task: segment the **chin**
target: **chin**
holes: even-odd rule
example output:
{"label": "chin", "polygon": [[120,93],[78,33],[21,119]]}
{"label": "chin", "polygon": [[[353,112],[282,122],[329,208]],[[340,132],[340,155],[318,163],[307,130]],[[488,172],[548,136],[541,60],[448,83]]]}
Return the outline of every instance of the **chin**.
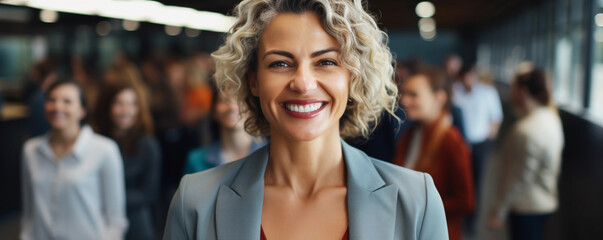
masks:
{"label": "chin", "polygon": [[319,138],[322,136],[326,135],[328,131],[323,128],[325,127],[318,127],[307,126],[303,127],[289,127],[291,128],[286,130],[286,135],[290,137],[292,139],[298,141],[311,141]]}

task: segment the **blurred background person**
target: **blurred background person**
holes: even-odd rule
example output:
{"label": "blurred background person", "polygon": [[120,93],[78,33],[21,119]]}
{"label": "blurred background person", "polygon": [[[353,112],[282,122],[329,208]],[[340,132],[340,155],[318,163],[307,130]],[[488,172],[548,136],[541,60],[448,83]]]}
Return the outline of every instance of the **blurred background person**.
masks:
{"label": "blurred background person", "polygon": [[503,163],[500,172],[500,177],[493,203],[490,209],[488,224],[489,228],[498,229],[502,227],[504,221],[508,216],[511,232],[511,240],[536,240],[543,239],[544,226],[548,218],[558,208],[558,196],[557,185],[560,171],[562,151],[564,146],[564,136],[561,121],[552,102],[551,94],[546,75],[541,69],[535,68],[529,63],[520,64],[518,73],[512,83],[510,94],[511,103],[519,119],[514,125],[506,140],[501,159]]}
{"label": "blurred background person", "polygon": [[449,79],[451,81],[456,81],[459,76],[459,73],[463,65],[463,61],[459,55],[452,53],[446,56],[443,61],[443,65],[446,75]]}
{"label": "blurred background person", "polygon": [[24,146],[22,164],[22,197],[23,205],[21,239],[122,239],[128,224],[126,217],[123,168],[119,150],[115,142],[94,133],[86,123],[87,112],[85,95],[80,85],[73,81],[61,80],[49,85],[45,100],[44,108],[51,130],[45,135],[28,140]]}
{"label": "blurred background person", "polygon": [[95,73],[91,64],[82,57],[76,55],[71,57],[71,65],[72,75],[73,79],[79,83],[82,87],[85,93],[86,99],[88,104],[87,109],[89,110],[88,115],[88,119],[93,119],[100,92],[101,86],[95,77]]}
{"label": "blurred background person", "polygon": [[449,112],[450,102],[450,86],[443,71],[435,67],[421,66],[402,84],[401,101],[404,106],[408,119],[417,122],[405,132],[397,144],[397,150],[393,162],[398,165],[428,173],[433,177],[435,184],[442,198],[446,215],[450,240],[462,240],[461,226],[463,217],[471,214],[475,206],[475,200],[471,170],[470,155],[468,147],[458,130],[452,124],[452,118]]}
{"label": "blurred background person", "polygon": [[[451,53],[446,56],[443,61],[443,67],[448,81],[452,84],[457,81],[459,77],[459,73],[463,65],[463,61],[461,57],[455,53]],[[461,108],[455,105],[455,103],[451,103],[450,108],[450,113],[452,117],[453,121],[453,125],[457,128],[465,140],[466,142],[467,138],[463,116]]]}
{"label": "blurred background person", "polygon": [[209,145],[191,150],[188,154],[184,169],[184,174],[199,172],[226,163],[240,159],[264,145],[246,132],[244,128],[245,119],[245,115],[241,115],[238,104],[233,97],[221,94],[216,90],[213,91],[213,97],[211,115],[217,130],[218,139]]}
{"label": "blurred background person", "polygon": [[210,114],[212,103],[213,92],[210,86],[210,80],[214,70],[214,63],[209,54],[205,52],[201,52],[194,55],[188,60],[186,65],[188,89],[186,91],[186,95],[181,107],[182,119],[183,124],[193,132],[198,132],[198,140],[201,145],[205,145],[212,142],[212,130],[218,131],[215,129],[211,129],[211,120]]}
{"label": "blurred background person", "polygon": [[49,59],[45,59],[35,64],[30,71],[28,77],[29,79],[24,90],[24,97],[27,104],[30,136],[37,136],[45,133],[51,128],[45,116],[44,106],[45,104],[45,94],[49,86],[58,80],[58,75],[55,62]]}
{"label": "blurred background person", "polygon": [[460,108],[465,127],[466,139],[471,148],[471,153],[473,174],[472,174],[475,187],[476,197],[479,198],[483,170],[489,153],[491,149],[492,141],[496,138],[501,123],[503,119],[503,113],[499,95],[496,89],[492,86],[483,83],[479,81],[477,73],[472,65],[464,65],[459,72],[459,81],[454,82],[452,88],[452,103]]}
{"label": "blurred background person", "polygon": [[[392,160],[395,152],[396,142],[400,136],[411,123],[407,118],[399,102],[398,106],[393,113],[399,118],[395,118],[388,113],[382,113],[380,117],[381,121],[377,124],[369,137],[358,137],[353,139],[347,140],[348,143],[364,152],[368,155],[374,158],[389,162]],[[417,58],[416,58],[405,61],[396,60],[394,71],[395,69],[394,77],[399,93],[401,89],[400,85],[403,80],[407,78],[411,71],[413,69],[420,64],[420,60]]]}
{"label": "blurred background person", "polygon": [[106,86],[101,95],[97,111],[95,125],[97,132],[113,139],[118,143],[123,160],[125,177],[126,191],[127,216],[130,223],[125,239],[155,239],[156,234],[154,218],[156,211],[158,195],[160,188],[161,166],[161,155],[158,142],[153,136],[153,124],[149,110],[148,102],[142,90],[129,82],[121,81]]}

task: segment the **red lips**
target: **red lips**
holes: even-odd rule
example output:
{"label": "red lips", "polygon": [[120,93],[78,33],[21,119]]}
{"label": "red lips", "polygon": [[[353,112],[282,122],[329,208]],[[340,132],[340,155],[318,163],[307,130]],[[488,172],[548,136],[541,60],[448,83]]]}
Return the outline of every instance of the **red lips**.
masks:
{"label": "red lips", "polygon": [[[321,100],[311,99],[307,99],[309,100],[289,100],[282,103],[281,102],[281,106],[286,113],[291,116],[295,118],[305,119],[309,119],[314,117],[316,116],[327,106],[328,102]],[[305,106],[310,104],[321,104],[321,106],[317,109],[313,111],[307,112],[302,112],[292,111],[288,109],[286,105],[292,105]]]}

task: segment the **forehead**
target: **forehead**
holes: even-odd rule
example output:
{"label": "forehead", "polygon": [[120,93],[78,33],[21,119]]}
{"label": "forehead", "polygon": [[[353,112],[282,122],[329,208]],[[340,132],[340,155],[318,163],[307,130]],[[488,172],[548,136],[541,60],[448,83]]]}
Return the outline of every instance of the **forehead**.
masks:
{"label": "forehead", "polygon": [[71,84],[61,84],[53,89],[49,94],[49,95],[53,96],[57,95],[73,97],[77,97],[79,94],[79,90],[75,85]]}
{"label": "forehead", "polygon": [[268,51],[276,49],[294,52],[301,51],[315,51],[339,46],[337,41],[323,29],[322,24],[319,18],[315,13],[308,12],[302,13],[281,13],[275,16],[264,30],[260,39],[259,46],[259,52]]}
{"label": "forehead", "polygon": [[422,89],[429,89],[430,86],[427,77],[424,75],[413,75],[406,80],[404,84],[405,88]]}
{"label": "forehead", "polygon": [[118,92],[117,97],[135,97],[136,94],[135,93],[134,89],[130,88],[125,88]]}

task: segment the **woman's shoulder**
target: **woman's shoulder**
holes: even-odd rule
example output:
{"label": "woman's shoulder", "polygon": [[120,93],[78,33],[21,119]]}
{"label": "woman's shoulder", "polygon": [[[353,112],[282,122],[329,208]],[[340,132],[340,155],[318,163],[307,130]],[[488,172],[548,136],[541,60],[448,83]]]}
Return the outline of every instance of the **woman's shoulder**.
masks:
{"label": "woman's shoulder", "polygon": [[371,159],[376,169],[379,173],[387,186],[396,186],[398,190],[398,197],[400,206],[404,209],[409,216],[413,216],[422,215],[426,212],[432,212],[429,214],[444,215],[444,212],[441,200],[432,178],[428,173],[420,172],[402,167],[378,160]]}
{"label": "woman's shoulder", "polygon": [[27,140],[26,141],[23,146],[23,151],[26,152],[31,152],[38,147],[43,144],[46,139],[46,135],[42,135],[34,137],[33,137]]}
{"label": "woman's shoulder", "polygon": [[430,178],[428,174],[406,168],[386,162],[379,160],[371,158],[371,161],[382,178],[388,185],[397,185],[401,190],[420,191],[424,191],[427,183],[425,178]]}
{"label": "woman's shoulder", "polygon": [[224,164],[204,171],[185,175],[182,179],[178,191],[179,197],[183,198],[183,203],[188,202],[192,204],[188,207],[198,207],[198,202],[213,202],[217,195],[220,186],[227,185],[231,183],[245,161],[247,159],[242,159],[234,162]]}
{"label": "woman's shoulder", "polygon": [[92,133],[89,144],[90,147],[100,150],[109,151],[115,150],[119,151],[119,147],[115,141],[107,137],[100,134],[94,133]]}

